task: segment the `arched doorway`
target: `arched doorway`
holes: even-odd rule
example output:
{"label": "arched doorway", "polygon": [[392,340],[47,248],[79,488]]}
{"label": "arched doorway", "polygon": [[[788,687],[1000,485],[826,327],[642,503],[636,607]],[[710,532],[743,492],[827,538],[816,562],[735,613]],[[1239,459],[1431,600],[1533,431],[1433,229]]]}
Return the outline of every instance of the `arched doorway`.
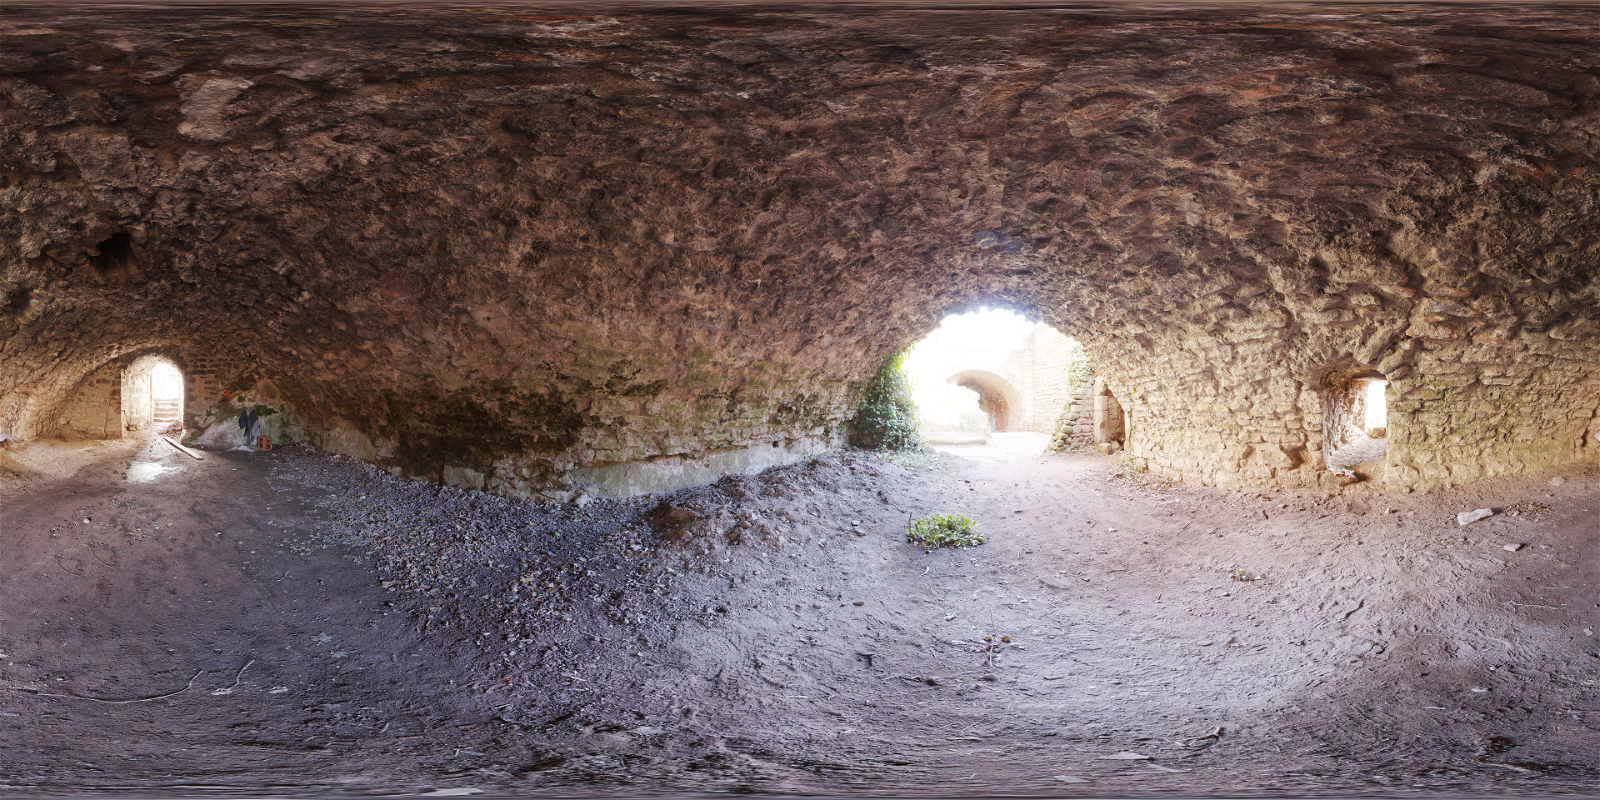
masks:
{"label": "arched doorway", "polygon": [[182,426],[184,407],[184,383],[182,374],[176,364],[164,357],[151,355],[138,358],[123,372],[121,394],[123,432],[150,430],[163,431]]}
{"label": "arched doorway", "polygon": [[1006,307],[984,307],[945,316],[939,326],[907,351],[905,373],[913,387],[920,429],[928,440],[988,441],[991,433],[1054,435],[1065,408],[1084,391],[1082,385],[1087,369],[1087,356],[1077,342],[1044,323]]}
{"label": "arched doorway", "polygon": [[1329,370],[1321,380],[1324,403],[1323,426],[1323,454],[1325,463],[1331,471],[1344,476],[1367,478],[1377,477],[1382,468],[1362,468],[1362,465],[1381,465],[1387,455],[1387,394],[1388,382],[1382,374],[1368,367],[1345,362]]}
{"label": "arched doorway", "polygon": [[1021,393],[1012,383],[996,373],[979,370],[967,370],[950,376],[947,382],[977,393],[979,408],[988,419],[989,429],[994,432],[1009,432],[1017,429],[1017,416],[1022,406]]}

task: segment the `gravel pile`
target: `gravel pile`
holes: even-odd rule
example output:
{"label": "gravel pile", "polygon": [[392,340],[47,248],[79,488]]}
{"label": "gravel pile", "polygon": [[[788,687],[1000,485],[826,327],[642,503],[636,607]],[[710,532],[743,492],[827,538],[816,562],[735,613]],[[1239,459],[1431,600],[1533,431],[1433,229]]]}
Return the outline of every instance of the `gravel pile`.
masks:
{"label": "gravel pile", "polygon": [[[894,476],[911,470],[858,453],[830,454],[812,461],[666,495],[577,505],[515,500],[400,478],[358,460],[295,445],[267,453],[269,484],[281,503],[300,506],[299,524],[283,529],[289,544],[303,551],[329,549],[372,568],[373,577],[389,594],[388,612],[404,614],[416,629],[466,667],[455,678],[473,687],[507,729],[535,735],[540,748],[557,748],[574,761],[594,752],[596,734],[622,733],[622,750],[634,754],[647,734],[651,752],[700,752],[711,746],[697,730],[734,724],[710,710],[768,685],[751,654],[815,630],[804,618],[825,606],[853,609],[849,575],[865,560],[863,510],[885,508]],[[865,480],[882,488],[865,497],[838,490]],[[568,769],[545,779],[583,783],[594,778]]]}
{"label": "gravel pile", "polygon": [[317,548],[340,548],[373,566],[384,589],[394,594],[393,605],[413,615],[426,630],[455,633],[510,666],[560,668],[578,659],[585,643],[626,640],[647,643],[670,639],[677,622],[717,614],[722,605],[700,580],[692,590],[675,586],[686,573],[737,580],[766,567],[767,550],[785,550],[850,535],[849,521],[810,501],[818,490],[832,489],[849,471],[874,468],[863,457],[841,453],[757,476],[740,476],[666,496],[567,505],[511,499],[396,477],[366,462],[293,444],[271,453],[270,487],[286,502],[300,502],[311,524],[290,534],[289,545],[303,554]]}

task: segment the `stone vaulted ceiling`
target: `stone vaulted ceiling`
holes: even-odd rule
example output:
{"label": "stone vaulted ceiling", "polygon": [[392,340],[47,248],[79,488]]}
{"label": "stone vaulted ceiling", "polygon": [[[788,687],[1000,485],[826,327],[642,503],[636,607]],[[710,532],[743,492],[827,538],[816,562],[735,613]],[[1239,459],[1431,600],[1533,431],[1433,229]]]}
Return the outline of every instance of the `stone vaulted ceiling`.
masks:
{"label": "stone vaulted ceiling", "polygon": [[978,302],[1010,302],[1085,342],[1133,418],[1130,452],[1153,470],[1220,485],[1331,485],[1319,453],[1325,397],[1339,377],[1372,370],[1391,380],[1391,446],[1383,477],[1395,487],[1435,485],[1595,457],[1600,411],[1600,13],[1595,6],[856,7],[458,6],[61,7],[7,3],[0,11],[0,434],[22,439],[58,431],[86,380],[146,353],[166,354],[190,370],[191,423],[206,423],[226,396],[266,384],[305,437],[405,472],[514,493],[615,477],[614,465],[733,468],[770,449],[795,457],[834,440],[862,382],[888,353],[927,332],[942,314]]}

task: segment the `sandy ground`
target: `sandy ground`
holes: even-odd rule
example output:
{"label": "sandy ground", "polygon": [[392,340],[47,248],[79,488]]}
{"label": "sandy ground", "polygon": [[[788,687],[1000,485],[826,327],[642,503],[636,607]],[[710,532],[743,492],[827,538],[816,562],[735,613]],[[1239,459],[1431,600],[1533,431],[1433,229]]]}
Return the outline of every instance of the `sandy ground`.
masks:
{"label": "sandy ground", "polygon": [[[1043,437],[1000,435],[992,443],[892,461],[848,453],[676,495],[576,507],[529,504],[395,479],[362,463],[301,448],[211,454],[197,462],[159,441],[28,446],[0,464],[0,790],[267,793],[465,790],[565,794],[609,791],[1083,795],[1132,794],[1598,794],[1600,782],[1600,471],[1579,469],[1423,495],[1249,493],[1171,486],[1096,455],[1039,455]],[[929,553],[904,541],[906,519],[939,510],[977,518],[988,544]],[[1454,514],[1487,505],[1499,513],[1462,529]]]}

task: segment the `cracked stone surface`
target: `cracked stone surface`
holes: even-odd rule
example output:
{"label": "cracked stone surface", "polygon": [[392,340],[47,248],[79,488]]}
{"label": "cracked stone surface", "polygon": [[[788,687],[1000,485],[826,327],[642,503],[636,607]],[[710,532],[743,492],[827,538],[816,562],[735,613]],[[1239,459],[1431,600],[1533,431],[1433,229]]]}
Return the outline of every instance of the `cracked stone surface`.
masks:
{"label": "cracked stone surface", "polygon": [[626,480],[629,464],[694,479],[799,458],[837,442],[863,382],[886,355],[930,330],[942,314],[982,302],[1010,304],[1083,341],[1132,421],[1128,455],[1159,474],[1220,486],[1336,487],[1322,456],[1322,410],[1347,377],[1375,372],[1390,380],[1389,446],[1376,481],[1388,488],[1425,488],[1597,458],[1600,427],[1600,11],[1591,6],[1431,7],[1378,13],[1363,7],[1016,9],[739,7],[501,6],[187,9],[9,4],[0,20],[0,436],[102,435],[124,366],[145,354],[165,355],[186,371],[188,425],[201,428],[246,401],[281,409],[284,434],[416,476],[513,495]]}

